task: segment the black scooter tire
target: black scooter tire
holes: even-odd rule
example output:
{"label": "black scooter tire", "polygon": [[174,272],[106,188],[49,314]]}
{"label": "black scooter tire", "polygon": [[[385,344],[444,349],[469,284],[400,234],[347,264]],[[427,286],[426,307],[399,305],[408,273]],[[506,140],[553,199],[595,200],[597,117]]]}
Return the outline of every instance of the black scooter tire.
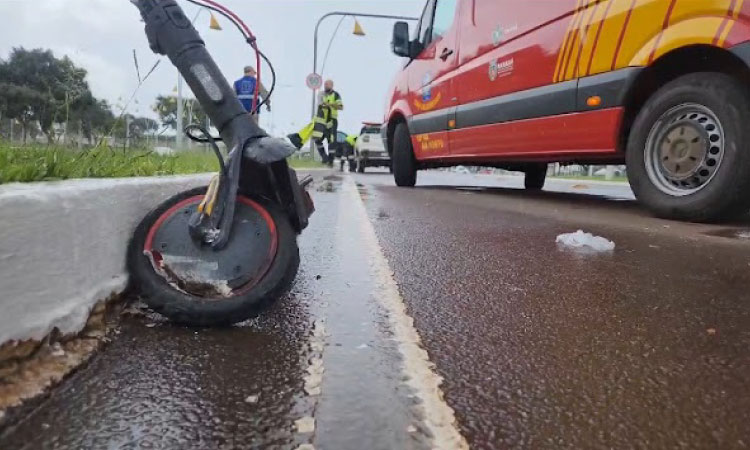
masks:
{"label": "black scooter tire", "polygon": [[127,255],[127,264],[133,288],[142,294],[147,305],[152,309],[178,324],[203,327],[231,325],[254,317],[289,290],[296,276],[300,262],[296,235],[286,215],[276,206],[260,199],[252,198],[268,211],[276,226],[278,237],[277,252],[265,276],[250,290],[232,297],[219,299],[209,299],[188,294],[174,288],[154,270],[150,260],[143,251],[148,232],[160,217],[176,204],[191,197],[205,194],[207,187],[200,187],[179,194],[171,198],[149,213],[138,226],[130,243]]}

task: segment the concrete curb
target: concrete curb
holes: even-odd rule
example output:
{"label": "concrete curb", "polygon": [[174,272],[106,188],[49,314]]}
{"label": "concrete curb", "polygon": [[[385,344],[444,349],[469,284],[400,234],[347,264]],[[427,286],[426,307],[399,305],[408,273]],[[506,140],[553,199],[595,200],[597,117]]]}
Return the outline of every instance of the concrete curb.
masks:
{"label": "concrete curb", "polygon": [[136,226],[147,213],[160,203],[179,192],[208,183],[210,173],[192,176],[145,178],[73,180],[60,182],[0,185],[0,312],[0,346],[10,341],[41,340],[56,328],[65,335],[80,332],[85,325],[92,307],[98,302],[123,291],[128,281],[125,265],[127,245]]}

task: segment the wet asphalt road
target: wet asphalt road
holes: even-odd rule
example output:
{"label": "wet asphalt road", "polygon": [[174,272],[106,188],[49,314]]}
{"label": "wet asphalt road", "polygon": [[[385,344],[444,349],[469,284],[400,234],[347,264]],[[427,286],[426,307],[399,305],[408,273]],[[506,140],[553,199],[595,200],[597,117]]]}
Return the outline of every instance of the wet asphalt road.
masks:
{"label": "wet asphalt road", "polygon": [[[552,192],[530,194],[514,188],[521,185],[517,178],[426,172],[416,189],[396,189],[387,173],[357,175],[331,181],[334,192],[314,191],[318,211],[300,241],[302,267],[292,292],[257,319],[229,329],[199,330],[175,327],[151,315],[127,317],[111,344],[18,424],[0,433],[0,449],[75,448],[296,448],[306,443],[322,449],[455,448],[432,437],[446,435],[432,425],[437,414],[417,370],[420,358],[404,350],[402,328],[382,286],[388,283],[372,261],[384,254],[403,302],[437,375],[441,376],[446,410],[455,412],[455,428],[472,448],[748,448],[750,439],[750,240],[738,236],[750,227],[750,221],[714,227],[655,220],[633,202],[628,186],[551,180]],[[612,254],[578,254],[556,247],[555,236],[581,228],[609,238],[618,245]],[[374,230],[379,247],[366,239],[367,226]]]}

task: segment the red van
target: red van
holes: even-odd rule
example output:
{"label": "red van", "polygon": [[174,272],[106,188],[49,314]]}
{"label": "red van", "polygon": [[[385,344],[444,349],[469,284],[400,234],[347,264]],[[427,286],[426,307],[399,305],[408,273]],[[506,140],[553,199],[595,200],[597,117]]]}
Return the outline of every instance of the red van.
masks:
{"label": "red van", "polygon": [[395,24],[392,46],[395,54],[409,58],[390,89],[383,131],[398,186],[415,186],[418,169],[458,165],[482,165],[524,171],[528,189],[542,189],[548,163],[626,164],[631,185],[638,199],[660,217],[709,222],[746,214],[750,208],[750,0],[428,0],[418,24],[411,34],[407,22]]}

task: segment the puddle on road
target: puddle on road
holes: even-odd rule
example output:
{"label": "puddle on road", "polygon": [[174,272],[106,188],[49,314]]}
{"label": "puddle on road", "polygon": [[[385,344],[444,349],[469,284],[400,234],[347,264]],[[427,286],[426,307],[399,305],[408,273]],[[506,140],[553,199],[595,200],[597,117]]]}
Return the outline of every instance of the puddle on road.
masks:
{"label": "puddle on road", "polygon": [[729,228],[703,233],[706,235],[710,236],[741,240],[750,241],[750,229],[744,228]]}
{"label": "puddle on road", "polygon": [[323,177],[321,181],[315,182],[316,190],[319,192],[331,192],[329,193],[337,192],[340,188],[343,177],[339,175],[330,175]]}

